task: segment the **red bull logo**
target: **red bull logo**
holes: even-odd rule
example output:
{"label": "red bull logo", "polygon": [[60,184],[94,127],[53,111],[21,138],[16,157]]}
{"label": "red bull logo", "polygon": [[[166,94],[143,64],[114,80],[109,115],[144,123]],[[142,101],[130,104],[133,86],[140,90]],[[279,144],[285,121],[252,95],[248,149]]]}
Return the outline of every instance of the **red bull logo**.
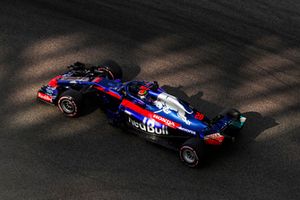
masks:
{"label": "red bull logo", "polygon": [[129,121],[128,121],[134,128],[139,129],[146,132],[151,133],[153,133],[159,135],[168,135],[168,131],[167,126],[163,125],[160,126],[162,127],[156,127],[155,124],[155,120],[149,119],[145,117],[144,116],[143,122],[140,122],[133,119],[129,117]]}

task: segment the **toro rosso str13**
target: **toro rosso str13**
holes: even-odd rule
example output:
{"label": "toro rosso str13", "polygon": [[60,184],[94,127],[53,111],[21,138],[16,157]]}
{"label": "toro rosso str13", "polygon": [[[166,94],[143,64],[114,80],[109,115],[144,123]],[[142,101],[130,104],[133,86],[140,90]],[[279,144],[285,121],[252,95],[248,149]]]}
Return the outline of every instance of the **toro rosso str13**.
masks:
{"label": "toro rosso str13", "polygon": [[107,114],[109,120],[113,125],[132,128],[135,133],[153,142],[178,150],[180,158],[185,164],[191,167],[195,167],[202,163],[204,147],[208,145],[221,145],[227,138],[232,139],[244,125],[246,119],[239,111],[232,109],[223,112],[214,118],[210,119],[202,113],[193,108],[186,102],[166,92],[159,86],[157,82],[135,81],[121,82],[122,75],[122,71],[119,65],[112,61],[108,61],[98,66],[89,65],[77,62],[70,66],[68,71],[55,77],[46,85],[41,87],[37,94],[38,99],[48,103],[56,105],[65,116],[72,117],[78,117],[83,109],[83,99],[94,97]]}

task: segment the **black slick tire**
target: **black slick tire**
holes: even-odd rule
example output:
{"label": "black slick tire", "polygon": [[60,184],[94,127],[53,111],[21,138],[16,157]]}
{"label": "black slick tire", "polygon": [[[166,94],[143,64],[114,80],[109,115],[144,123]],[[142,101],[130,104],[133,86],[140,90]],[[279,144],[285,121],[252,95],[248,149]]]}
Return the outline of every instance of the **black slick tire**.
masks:
{"label": "black slick tire", "polygon": [[241,115],[241,113],[236,109],[232,108],[228,108],[224,110],[220,113],[220,114],[224,116],[226,116],[226,115],[231,117],[235,119],[239,119]]}
{"label": "black slick tire", "polygon": [[241,113],[236,109],[230,109],[227,113],[227,115],[232,117],[236,119],[239,119],[241,115]]}
{"label": "black slick tire", "polygon": [[182,144],[179,150],[179,152],[180,160],[186,165],[192,168],[194,168],[199,166],[202,164],[204,152],[204,145],[203,141],[198,138],[190,138]]}
{"label": "black slick tire", "polygon": [[109,60],[107,60],[103,62],[98,68],[99,71],[102,71],[106,73],[107,77],[108,78],[112,80],[120,79],[121,80],[123,76],[123,73],[121,67],[115,61]]}
{"label": "black slick tire", "polygon": [[82,104],[82,94],[75,90],[71,89],[61,93],[63,94],[59,97],[58,104],[57,102],[58,107],[63,114],[68,117],[77,117],[80,115]]}

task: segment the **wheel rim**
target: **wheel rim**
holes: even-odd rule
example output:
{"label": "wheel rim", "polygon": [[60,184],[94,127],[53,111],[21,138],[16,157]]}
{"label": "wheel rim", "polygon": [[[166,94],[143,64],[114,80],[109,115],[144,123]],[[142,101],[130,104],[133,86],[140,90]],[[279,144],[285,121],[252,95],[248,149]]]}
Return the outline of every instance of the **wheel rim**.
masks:
{"label": "wheel rim", "polygon": [[68,114],[73,113],[75,110],[74,104],[69,100],[67,99],[63,99],[65,100],[62,100],[60,104],[63,111]]}
{"label": "wheel rim", "polygon": [[184,161],[190,164],[192,164],[196,162],[197,160],[197,156],[193,150],[189,149],[184,149],[182,153],[182,158],[183,156]]}
{"label": "wheel rim", "polygon": [[109,67],[104,67],[106,68],[98,68],[99,71],[104,71],[108,79],[112,80],[116,79],[115,78],[113,74],[108,68]]}
{"label": "wheel rim", "polygon": [[193,150],[189,149],[184,149],[182,153],[182,156],[185,161],[190,164],[194,163],[195,161],[196,163],[197,157],[197,156]]}

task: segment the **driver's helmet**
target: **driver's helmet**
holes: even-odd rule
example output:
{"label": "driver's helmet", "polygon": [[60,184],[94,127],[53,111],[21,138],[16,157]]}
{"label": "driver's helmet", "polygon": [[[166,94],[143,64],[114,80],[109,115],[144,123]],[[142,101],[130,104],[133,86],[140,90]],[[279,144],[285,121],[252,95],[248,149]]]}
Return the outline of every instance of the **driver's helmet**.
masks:
{"label": "driver's helmet", "polygon": [[142,99],[144,99],[148,93],[149,88],[148,88],[145,86],[141,86],[139,87],[138,96]]}

